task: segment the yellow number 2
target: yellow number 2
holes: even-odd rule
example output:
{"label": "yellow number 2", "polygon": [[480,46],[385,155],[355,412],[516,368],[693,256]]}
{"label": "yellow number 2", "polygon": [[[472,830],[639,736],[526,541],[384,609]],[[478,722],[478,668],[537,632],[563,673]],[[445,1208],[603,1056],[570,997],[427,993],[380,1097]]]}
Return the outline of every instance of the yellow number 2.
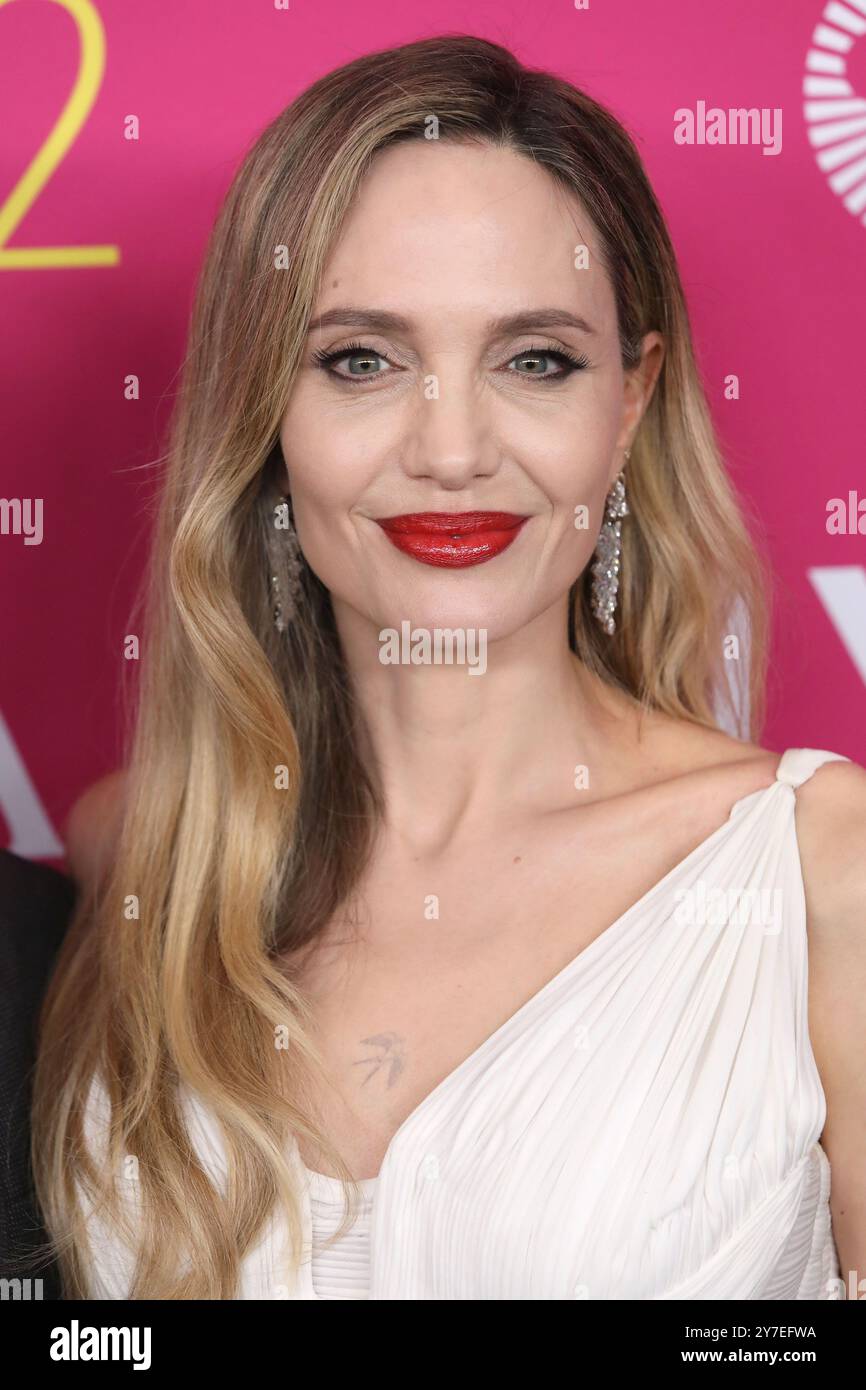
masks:
{"label": "yellow number 2", "polygon": [[[32,247],[8,248],[7,243],[78,135],[95,101],[102,80],[105,63],[105,36],[101,19],[91,0],[55,0],[71,15],[77,25],[80,48],[80,62],[76,81],[64,108],[47,138],[0,208],[0,269],[27,269],[114,265],[120,262],[120,248],[112,245]],[[0,0],[1,8],[12,0]]]}

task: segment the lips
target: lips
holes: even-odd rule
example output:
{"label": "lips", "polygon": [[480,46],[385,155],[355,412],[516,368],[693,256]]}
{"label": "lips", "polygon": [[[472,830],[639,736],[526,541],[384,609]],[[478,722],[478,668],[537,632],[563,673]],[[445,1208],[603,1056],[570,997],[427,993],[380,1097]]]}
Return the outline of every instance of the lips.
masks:
{"label": "lips", "polygon": [[407,514],[378,519],[378,523],[394,547],[423,563],[445,567],[466,567],[484,562],[503,552],[514,540],[528,517],[506,512],[471,511],[459,513],[430,512]]}

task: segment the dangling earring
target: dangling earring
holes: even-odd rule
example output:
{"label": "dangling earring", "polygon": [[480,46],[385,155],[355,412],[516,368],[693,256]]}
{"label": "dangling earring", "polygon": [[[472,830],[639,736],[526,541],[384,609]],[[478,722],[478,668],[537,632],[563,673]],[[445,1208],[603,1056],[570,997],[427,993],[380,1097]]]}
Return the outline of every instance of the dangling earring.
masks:
{"label": "dangling earring", "polygon": [[[620,470],[607,496],[604,521],[599,534],[596,549],[596,558],[592,568],[592,610],[604,631],[610,636],[615,632],[614,614],[616,609],[621,563],[621,519],[629,513],[625,491],[624,471]],[[626,460],[630,459],[631,449],[626,449],[623,454]]]}
{"label": "dangling earring", "polygon": [[269,568],[269,586],[273,608],[273,621],[278,632],[284,632],[288,624],[296,615],[302,591],[301,577],[303,560],[291,509],[291,498],[283,495],[276,504],[268,504],[265,515],[266,525],[266,545]]}

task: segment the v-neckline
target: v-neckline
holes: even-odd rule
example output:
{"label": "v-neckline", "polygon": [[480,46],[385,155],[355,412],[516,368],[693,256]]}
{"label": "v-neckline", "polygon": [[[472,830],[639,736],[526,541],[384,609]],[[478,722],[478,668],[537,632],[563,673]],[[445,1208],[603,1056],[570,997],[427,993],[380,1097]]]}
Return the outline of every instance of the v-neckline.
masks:
{"label": "v-neckline", "polygon": [[[689,852],[574,956],[440,1081],[413,1109],[393,1134],[387,1146],[378,1172],[374,1178],[360,1179],[360,1184],[373,1184],[375,1195],[372,1205],[370,1234],[371,1254],[375,1235],[376,1220],[389,1165],[400,1142],[445,1093],[479,1063],[509,1030],[513,1029],[555,989],[597,954],[602,945],[608,945],[639,910],[690,866],[698,856],[707,851],[731,829],[737,811],[747,803],[769,796],[783,783],[780,774],[787,752],[783,752],[777,763],[773,782],[733,802],[725,820]],[[312,1261],[302,1262],[299,1273],[306,1299],[319,1301],[313,1282]],[[308,1171],[295,1144],[295,1155],[303,1173]],[[312,1219],[307,1205],[307,1221]]]}
{"label": "v-neckline", "polygon": [[675,876],[685,871],[698,856],[707,850],[731,828],[736,811],[749,801],[770,795],[782,783],[779,774],[785,754],[778,761],[774,779],[769,785],[738,799],[730,808],[727,818],[689,852],[574,956],[455,1067],[419,1102],[397,1128],[387,1146],[378,1172],[373,1179],[362,1179],[358,1181],[375,1183],[378,1197],[389,1162],[400,1140],[443,1095],[453,1085],[484,1058],[508,1030],[514,1028],[558,986],[585,965],[587,958],[593,959],[602,945],[609,945],[635,913],[646,905],[655,894],[666,887]]}

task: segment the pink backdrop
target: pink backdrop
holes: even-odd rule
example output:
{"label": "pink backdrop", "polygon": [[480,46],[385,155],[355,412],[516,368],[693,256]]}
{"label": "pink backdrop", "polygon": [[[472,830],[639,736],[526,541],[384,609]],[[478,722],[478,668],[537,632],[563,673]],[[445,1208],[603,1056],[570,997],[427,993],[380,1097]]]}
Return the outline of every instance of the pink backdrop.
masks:
{"label": "pink backdrop", "polygon": [[[364,52],[436,33],[471,32],[504,43],[530,64],[555,68],[613,109],[638,142],[677,246],[708,395],[735,481],[760,521],[778,581],[767,746],[824,746],[866,763],[866,535],[855,532],[860,501],[866,534],[866,469],[863,465],[863,297],[866,256],[866,105],[866,0],[823,7],[819,0],[729,0],[716,6],[687,0],[590,0],[586,9],[569,0],[439,0],[435,6],[398,0],[291,0],[287,10],[268,0],[0,0],[0,265],[3,498],[43,500],[43,538],[34,546],[13,532],[0,535],[2,582],[0,718],[0,841],[33,858],[57,859],[59,826],[78,792],[119,760],[119,691],[126,617],[147,544],[152,472],[173,395],[193,286],[207,234],[234,168],[260,129],[317,75]],[[699,106],[782,111],[782,152],[766,156],[759,144],[676,143],[674,112]],[[83,80],[48,179],[8,198],[47,139],[76,83],[83,59]],[[828,533],[827,503],[850,495],[855,527]],[[63,252],[44,265],[50,247],[110,247],[118,251]],[[124,378],[140,377],[140,400],[124,399]],[[123,136],[129,115],[141,122],[138,141]],[[734,374],[740,398],[727,399],[724,383]],[[109,263],[68,265],[72,256]]]}

